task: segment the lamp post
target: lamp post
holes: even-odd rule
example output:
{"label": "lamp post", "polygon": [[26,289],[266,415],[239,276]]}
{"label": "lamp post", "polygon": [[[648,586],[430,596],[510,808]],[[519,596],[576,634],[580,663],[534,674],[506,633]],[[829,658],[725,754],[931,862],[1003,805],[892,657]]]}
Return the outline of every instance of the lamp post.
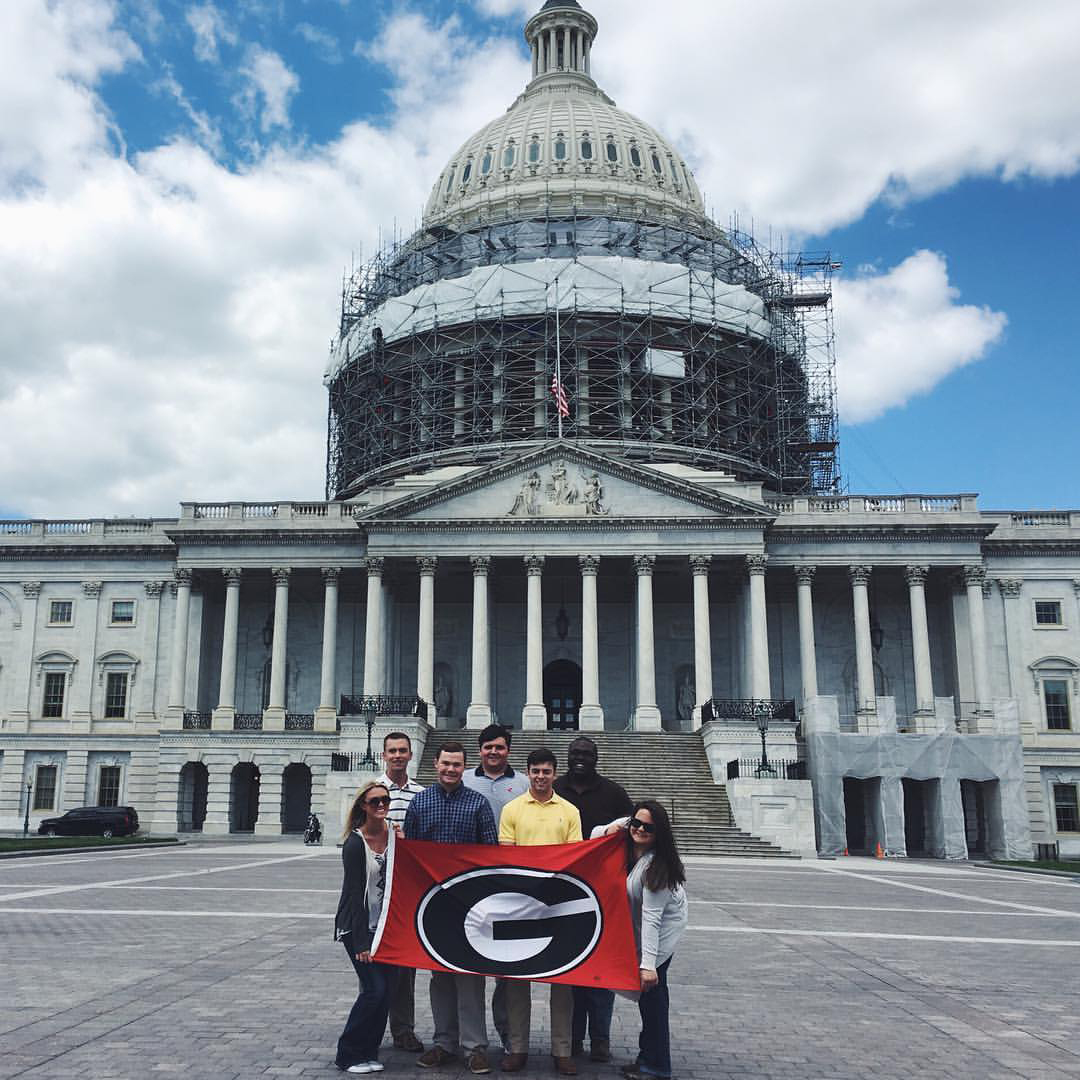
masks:
{"label": "lamp post", "polygon": [[772,704],[766,701],[760,701],[754,703],[754,713],[761,740],[761,760],[755,774],[759,778],[764,774],[775,775],[775,770],[768,760],[766,746],[766,737],[772,712]]}
{"label": "lamp post", "polygon": [[23,838],[27,839],[29,830],[29,819],[32,793],[33,789],[32,780],[28,779],[24,821],[23,830]]}
{"label": "lamp post", "polygon": [[365,721],[367,728],[367,748],[361,763],[366,767],[374,768],[376,764],[372,746],[372,739],[373,729],[376,722],[376,715],[377,703],[374,697],[365,699],[364,704]]}

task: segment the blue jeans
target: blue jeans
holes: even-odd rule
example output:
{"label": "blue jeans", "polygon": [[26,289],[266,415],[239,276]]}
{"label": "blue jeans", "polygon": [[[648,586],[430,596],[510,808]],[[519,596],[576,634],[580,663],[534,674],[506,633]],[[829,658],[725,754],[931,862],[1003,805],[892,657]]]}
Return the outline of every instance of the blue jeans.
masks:
{"label": "blue jeans", "polygon": [[573,991],[574,1006],[572,1024],[572,1040],[574,1044],[583,1044],[587,1029],[590,1037],[591,1044],[595,1046],[598,1042],[609,1043],[615,994],[611,991],[599,988],[574,986]]}
{"label": "blue jeans", "polygon": [[669,1015],[669,997],[667,976],[670,958],[657,969],[659,984],[639,997],[639,1010],[642,1022],[642,1029],[639,1039],[638,1067],[642,1073],[662,1078],[671,1077]]}
{"label": "blue jeans", "polygon": [[385,1034],[389,1008],[388,983],[388,966],[377,963],[364,963],[357,961],[346,936],[344,946],[359,979],[359,992],[338,1042],[335,1062],[339,1068],[346,1069],[353,1065],[378,1060],[379,1048]]}

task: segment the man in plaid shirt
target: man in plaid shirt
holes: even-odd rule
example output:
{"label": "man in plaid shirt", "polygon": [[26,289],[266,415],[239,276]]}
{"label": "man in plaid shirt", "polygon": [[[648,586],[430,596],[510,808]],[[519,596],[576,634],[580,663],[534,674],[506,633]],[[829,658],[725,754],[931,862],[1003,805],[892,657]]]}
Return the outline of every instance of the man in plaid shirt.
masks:
{"label": "man in plaid shirt", "polygon": [[[438,783],[415,795],[406,811],[404,833],[407,839],[453,844],[498,844],[498,835],[495,820],[488,799],[462,784],[466,761],[465,748],[459,741],[446,741],[438,750],[435,761]],[[487,1035],[485,1013],[485,980],[483,976],[432,972],[430,994],[434,1026],[434,1045],[416,1061],[421,1068],[440,1067],[454,1061],[459,1044],[467,1058],[466,1067],[472,1074],[490,1073],[487,1057]]]}

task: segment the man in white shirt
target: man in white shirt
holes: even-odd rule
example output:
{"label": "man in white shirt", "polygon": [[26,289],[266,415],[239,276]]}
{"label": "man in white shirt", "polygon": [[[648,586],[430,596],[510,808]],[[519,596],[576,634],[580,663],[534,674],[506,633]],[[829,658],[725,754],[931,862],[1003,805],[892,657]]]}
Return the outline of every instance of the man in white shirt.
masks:
{"label": "man in white shirt", "polygon": [[[391,801],[387,819],[390,825],[400,830],[403,826],[406,812],[414,796],[425,789],[408,776],[408,766],[413,757],[410,737],[402,732],[391,732],[384,737],[383,754],[385,771],[377,781],[387,787]],[[425,1048],[415,1033],[415,969],[392,967],[390,971],[389,997],[390,1001],[389,1024],[394,1046],[413,1052],[422,1052]]]}

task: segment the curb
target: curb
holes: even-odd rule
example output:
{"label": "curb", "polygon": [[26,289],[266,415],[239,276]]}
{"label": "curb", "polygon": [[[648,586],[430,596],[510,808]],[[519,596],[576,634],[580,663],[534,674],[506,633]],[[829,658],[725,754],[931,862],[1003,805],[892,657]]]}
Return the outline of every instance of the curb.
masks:
{"label": "curb", "polygon": [[978,861],[970,864],[985,869],[1022,873],[1068,879],[1080,883],[1080,873],[1068,871],[1060,871],[1037,867],[1026,867],[1000,864],[989,862]]}
{"label": "curb", "polygon": [[176,848],[186,846],[185,841],[166,842],[131,844],[125,844],[112,846],[77,847],[69,847],[53,849],[43,849],[8,852],[0,852],[0,860],[23,858],[42,857],[73,854],[93,854],[132,850],[143,850],[167,848]]}

